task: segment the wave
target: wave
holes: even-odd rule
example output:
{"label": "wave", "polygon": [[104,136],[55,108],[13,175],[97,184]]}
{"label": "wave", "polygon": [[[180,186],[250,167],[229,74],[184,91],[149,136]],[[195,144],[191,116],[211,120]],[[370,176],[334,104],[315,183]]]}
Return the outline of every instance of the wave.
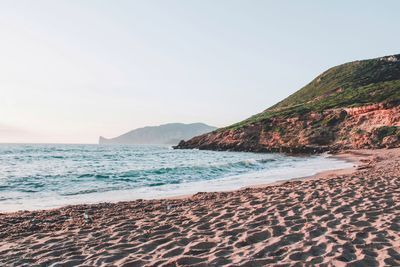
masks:
{"label": "wave", "polygon": [[[106,173],[87,173],[79,175],[77,179],[109,180],[113,182],[142,182],[141,185],[152,186],[164,185],[172,182],[176,183],[177,179],[182,181],[205,179],[210,179],[217,176],[222,177],[228,175],[234,175],[254,170],[265,169],[265,165],[275,161],[275,159],[247,159],[238,161],[226,163],[204,164],[184,166],[178,166],[157,168],[145,169],[137,169],[120,172]],[[163,178],[162,182],[153,183],[155,182],[153,181],[161,178]]]}
{"label": "wave", "polygon": [[49,193],[63,196],[74,195],[84,195],[94,193],[127,189],[146,188],[155,188],[170,185],[180,186],[188,183],[214,180],[239,175],[269,168],[277,156],[235,152],[215,152],[195,150],[185,151],[170,150],[168,147],[144,146],[137,147],[133,146],[126,147],[120,146],[107,147],[84,145],[14,145],[0,148],[0,154],[7,154],[0,163],[0,180],[0,192],[16,192],[38,196]]}
{"label": "wave", "polygon": [[166,147],[146,146],[109,146],[87,145],[7,145],[0,148],[0,209],[12,209],[13,205],[24,209],[28,207],[53,207],[54,204],[89,203],[95,199],[102,201],[117,199],[151,198],[194,193],[198,191],[221,190],[231,190],[251,184],[264,183],[286,178],[291,172],[302,176],[312,174],[314,170],[326,168],[334,163],[332,159],[321,157],[294,157],[278,154],[262,154],[239,152],[218,152],[199,150],[171,150]]}

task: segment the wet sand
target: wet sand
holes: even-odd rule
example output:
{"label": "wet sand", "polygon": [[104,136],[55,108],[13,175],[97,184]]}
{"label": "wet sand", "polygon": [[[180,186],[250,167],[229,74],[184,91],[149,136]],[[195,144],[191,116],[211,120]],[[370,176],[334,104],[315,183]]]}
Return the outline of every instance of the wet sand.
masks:
{"label": "wet sand", "polygon": [[[326,172],[312,177],[249,188],[231,192],[201,193],[188,197],[159,200],[140,200],[127,202],[72,206],[51,210],[0,214],[0,266],[179,266],[314,266],[320,264],[330,266],[400,266],[400,149],[352,151],[338,156],[356,159],[358,166],[352,169]],[[86,210],[89,216],[84,216]]]}

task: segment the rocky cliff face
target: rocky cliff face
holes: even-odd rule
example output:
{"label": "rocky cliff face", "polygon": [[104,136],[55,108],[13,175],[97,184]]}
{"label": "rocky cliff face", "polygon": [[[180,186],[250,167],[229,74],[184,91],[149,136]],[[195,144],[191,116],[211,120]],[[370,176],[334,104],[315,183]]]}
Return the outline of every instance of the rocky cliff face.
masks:
{"label": "rocky cliff face", "polygon": [[377,104],[354,108],[331,109],[318,113],[313,112],[300,116],[289,118],[275,118],[262,122],[250,124],[239,129],[219,130],[196,137],[186,142],[182,141],[176,148],[192,148],[218,150],[269,152],[309,153],[352,148],[376,148],[400,146],[400,106],[381,103]]}
{"label": "rocky cliff face", "polygon": [[252,151],[259,152],[267,151],[298,152],[318,152],[350,148],[375,148],[400,146],[400,55],[394,55],[379,58],[346,63],[332,68],[322,73],[307,85],[285,99],[270,108],[243,121],[222,129],[196,137],[186,142],[180,142],[176,148],[192,148],[216,150]]}

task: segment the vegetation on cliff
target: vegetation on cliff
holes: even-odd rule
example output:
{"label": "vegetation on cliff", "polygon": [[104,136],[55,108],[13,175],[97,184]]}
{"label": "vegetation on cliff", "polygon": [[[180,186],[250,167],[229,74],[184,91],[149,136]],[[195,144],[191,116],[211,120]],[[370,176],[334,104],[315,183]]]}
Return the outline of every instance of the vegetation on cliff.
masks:
{"label": "vegetation on cliff", "polygon": [[194,138],[185,142],[180,143],[176,148],[193,148],[218,150],[263,151],[311,152],[348,148],[367,148],[400,146],[400,54],[373,59],[351,62],[334,67],[324,72],[308,84],[287,98],[262,112],[236,124]]}
{"label": "vegetation on cliff", "polygon": [[277,104],[258,114],[253,116],[248,119],[220,130],[239,128],[249,124],[267,120],[271,118],[278,117],[288,118],[305,114],[312,112],[320,112],[327,109],[350,107],[355,107],[384,102],[395,105],[400,102],[400,54],[398,55],[390,56],[374,59],[351,62],[337,66],[327,70],[301,89]]}

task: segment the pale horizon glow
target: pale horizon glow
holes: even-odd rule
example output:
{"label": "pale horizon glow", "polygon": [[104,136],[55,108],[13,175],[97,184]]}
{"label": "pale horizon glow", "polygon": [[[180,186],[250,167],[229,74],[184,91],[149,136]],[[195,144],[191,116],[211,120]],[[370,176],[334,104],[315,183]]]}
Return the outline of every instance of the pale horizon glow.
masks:
{"label": "pale horizon glow", "polygon": [[400,39],[398,33],[400,2],[396,1],[294,1],[224,1],[148,0],[144,1],[50,0],[2,0],[0,7],[0,143],[97,143],[99,136],[114,137],[136,128],[175,122],[189,123],[200,122],[219,127],[227,126],[260,112],[299,89],[328,68],[345,62],[400,53],[398,46]]}

